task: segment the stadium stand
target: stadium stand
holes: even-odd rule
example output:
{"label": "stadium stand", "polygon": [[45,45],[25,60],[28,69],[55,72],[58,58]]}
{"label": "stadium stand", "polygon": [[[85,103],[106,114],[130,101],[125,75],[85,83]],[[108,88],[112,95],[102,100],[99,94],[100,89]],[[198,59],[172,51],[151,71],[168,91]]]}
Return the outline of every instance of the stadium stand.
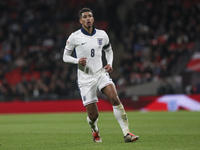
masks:
{"label": "stadium stand", "polygon": [[103,29],[107,31],[111,38],[111,42],[115,51],[115,72],[111,75],[118,89],[122,90],[127,87],[150,82],[160,79],[164,79],[169,76],[178,74],[183,70],[195,50],[195,46],[200,37],[200,2],[197,0],[192,1],[188,0],[179,0],[175,1],[171,0],[166,1],[152,0],[148,1],[140,0],[129,1],[129,0],[122,1],[118,0],[79,0],[37,0],[33,1],[17,0],[1,0],[0,3],[0,101],[11,101],[15,99],[29,100],[54,99],[75,98],[79,97],[79,92],[76,83],[76,67],[73,65],[65,64],[62,60],[63,49],[68,35],[80,27],[77,14],[80,8],[84,6],[92,8],[95,13],[95,26]]}

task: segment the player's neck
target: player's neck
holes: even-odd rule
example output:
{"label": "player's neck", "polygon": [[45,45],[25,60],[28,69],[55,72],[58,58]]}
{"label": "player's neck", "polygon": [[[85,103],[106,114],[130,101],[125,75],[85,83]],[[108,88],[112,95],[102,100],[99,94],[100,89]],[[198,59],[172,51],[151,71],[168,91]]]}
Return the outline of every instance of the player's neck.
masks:
{"label": "player's neck", "polygon": [[87,28],[83,26],[82,26],[86,32],[87,31],[90,35],[93,33],[93,26],[92,26],[88,28]]}

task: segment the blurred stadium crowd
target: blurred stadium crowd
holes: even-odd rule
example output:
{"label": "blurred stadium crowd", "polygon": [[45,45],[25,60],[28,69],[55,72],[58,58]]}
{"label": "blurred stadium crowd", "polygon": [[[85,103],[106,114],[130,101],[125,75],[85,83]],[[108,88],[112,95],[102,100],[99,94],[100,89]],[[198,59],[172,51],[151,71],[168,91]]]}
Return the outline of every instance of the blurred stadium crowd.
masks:
{"label": "blurred stadium crowd", "polygon": [[119,89],[128,85],[134,85],[148,82],[160,78],[164,78],[172,74],[171,69],[179,58],[183,55],[187,55],[194,47],[194,43],[200,36],[200,1],[180,0],[175,1],[171,0],[164,1],[154,0],[150,1],[138,0],[125,1],[115,0],[37,0],[33,1],[17,0],[1,0],[0,3],[0,100],[13,100],[13,98],[18,98],[26,100],[53,99],[72,98],[79,97],[79,92],[76,83],[76,66],[64,63],[62,59],[63,51],[67,37],[74,31],[81,27],[78,22],[78,11],[84,6],[90,7],[94,11],[95,23],[100,22],[99,28],[101,28],[101,22],[103,27],[108,33],[113,46],[120,44],[122,48],[114,50],[115,56],[120,54],[121,58],[113,61],[119,61],[119,65],[114,69],[117,69],[117,75],[112,78]]}

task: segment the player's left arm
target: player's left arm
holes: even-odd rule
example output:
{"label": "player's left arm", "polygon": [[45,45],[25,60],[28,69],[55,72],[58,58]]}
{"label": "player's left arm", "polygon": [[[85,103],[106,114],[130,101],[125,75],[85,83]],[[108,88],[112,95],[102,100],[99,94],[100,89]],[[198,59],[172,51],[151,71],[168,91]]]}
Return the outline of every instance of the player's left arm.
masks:
{"label": "player's left arm", "polygon": [[104,70],[105,68],[107,72],[111,73],[113,70],[112,66],[113,60],[113,53],[112,48],[110,43],[106,45],[105,45],[103,49],[104,49],[105,53],[105,56],[107,61],[107,65],[105,67],[104,65]]}
{"label": "player's left arm", "polygon": [[104,66],[104,70],[105,68],[107,72],[111,73],[113,70],[112,66],[113,60],[113,53],[112,48],[110,43],[109,38],[106,32],[104,30],[104,38],[105,46],[104,44],[103,49],[105,51],[105,55],[107,62],[107,64],[108,65]]}

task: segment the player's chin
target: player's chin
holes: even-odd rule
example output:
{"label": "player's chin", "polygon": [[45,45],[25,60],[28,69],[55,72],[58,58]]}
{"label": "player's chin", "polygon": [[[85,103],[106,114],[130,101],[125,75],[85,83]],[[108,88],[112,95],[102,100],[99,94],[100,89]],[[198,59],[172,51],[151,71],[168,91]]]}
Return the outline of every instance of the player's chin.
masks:
{"label": "player's chin", "polygon": [[86,28],[91,28],[93,25],[91,23],[87,23],[89,24],[86,24]]}

